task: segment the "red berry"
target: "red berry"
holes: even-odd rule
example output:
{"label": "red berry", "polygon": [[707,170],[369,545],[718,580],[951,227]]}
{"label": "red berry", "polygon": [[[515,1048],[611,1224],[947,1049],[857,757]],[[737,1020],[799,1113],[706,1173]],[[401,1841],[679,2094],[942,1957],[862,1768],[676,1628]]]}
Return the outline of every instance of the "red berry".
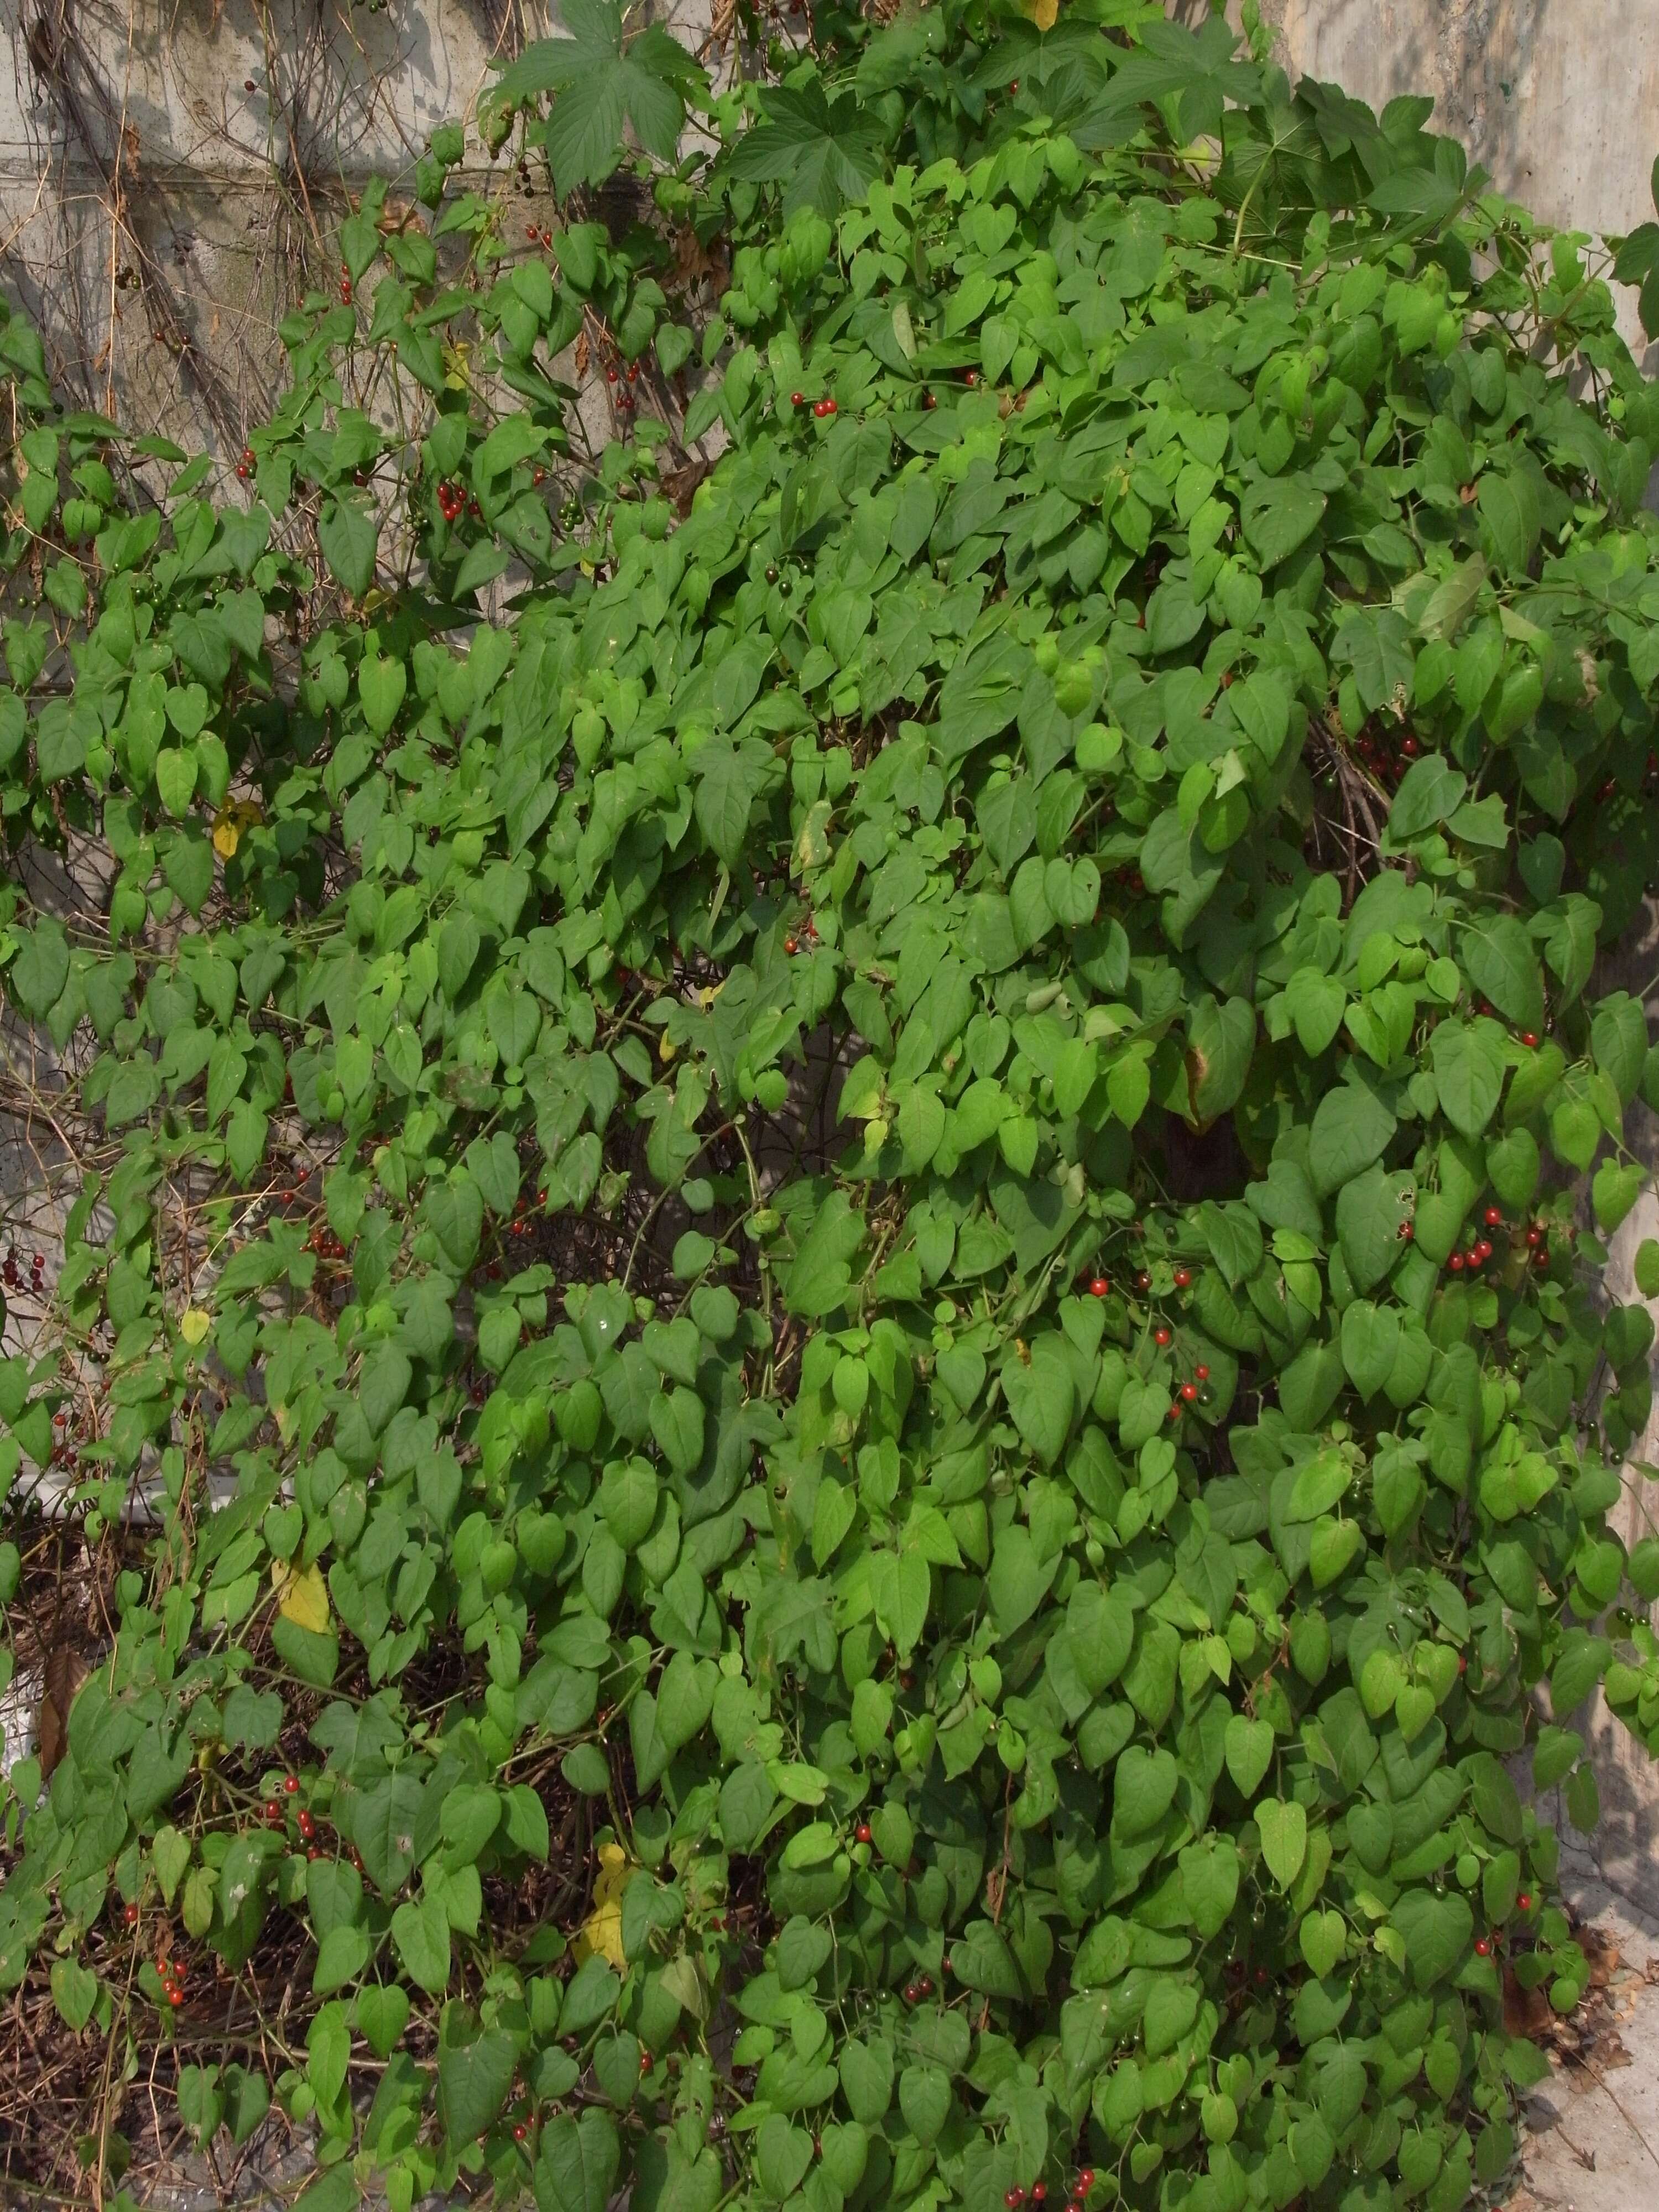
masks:
{"label": "red berry", "polygon": [[924,394],[922,404],[924,410],[932,411],[936,409],[938,404],[936,397],[933,392],[929,392]]}
{"label": "red berry", "polygon": [[1457,1670],[1460,1676],[1466,1675],[1468,1669],[1468,1662],[1467,1655],[1460,1653],[1458,1657]]}
{"label": "red berry", "polygon": [[175,1984],[168,1989],[166,1993],[167,2002],[171,2008],[176,2008],[182,2005],[184,1999],[184,1990]]}
{"label": "red berry", "polygon": [[522,2142],[527,2139],[528,2132],[527,2125],[521,2122],[515,2124],[513,2130],[514,2140]]}
{"label": "red berry", "polygon": [[1161,1326],[1154,1330],[1154,1341],[1160,1347],[1167,1347],[1172,1340],[1169,1328]]}
{"label": "red berry", "polygon": [[1525,1232],[1525,1242],[1528,1248],[1536,1249],[1543,1241],[1542,1233],[1536,1225],[1528,1227]]}
{"label": "red berry", "polygon": [[1089,1286],[1091,1295],[1097,1298],[1103,1298],[1109,1294],[1110,1285],[1109,1279],[1103,1276],[1097,1276],[1091,1279]]}
{"label": "red berry", "polygon": [[1149,1290],[1152,1285],[1152,1278],[1150,1273],[1142,1270],[1136,1276],[1136,1287],[1143,1291]]}
{"label": "red berry", "polygon": [[1449,1271],[1458,1273],[1463,1270],[1465,1264],[1464,1255],[1461,1253],[1453,1253],[1449,1258],[1446,1264]]}
{"label": "red berry", "polygon": [[1192,1279],[1191,1272],[1185,1267],[1178,1267],[1174,1271],[1173,1277],[1174,1283],[1176,1288],[1182,1289],[1189,1286]]}
{"label": "red berry", "polygon": [[1495,1249],[1490,1240],[1482,1237],[1477,1248],[1480,1258],[1482,1263],[1491,1257]]}
{"label": "red berry", "polygon": [[1200,1364],[1194,1367],[1194,1374],[1197,1379],[1200,1382],[1209,1379],[1210,1370],[1207,1365]]}
{"label": "red berry", "polygon": [[1401,749],[1402,755],[1407,758],[1413,758],[1417,757],[1420,749],[1417,739],[1412,736],[1407,736],[1402,742]]}
{"label": "red berry", "polygon": [[921,1993],[917,1984],[912,1984],[906,1985],[903,1993],[905,2002],[913,2006],[920,2001]]}
{"label": "red berry", "polygon": [[1529,1893],[1522,1892],[1518,1894],[1516,1899],[1517,1908],[1523,1912],[1531,1911],[1533,1900]]}
{"label": "red berry", "polygon": [[822,411],[826,417],[834,416],[837,412],[837,403],[832,396],[825,398],[822,404]]}
{"label": "red berry", "polygon": [[307,1851],[307,1861],[313,1861],[320,1859],[323,1854],[319,1847],[313,1845]]}
{"label": "red berry", "polygon": [[282,1808],[278,1800],[272,1798],[265,1802],[264,1810],[266,1820],[276,1820],[282,1818]]}
{"label": "red berry", "polygon": [[244,88],[246,92],[252,93],[256,88],[255,81],[251,77],[244,81]]}
{"label": "red berry", "polygon": [[1187,1382],[1181,1386],[1180,1395],[1182,1400],[1189,1403],[1196,1400],[1198,1394],[1197,1385],[1193,1382]]}
{"label": "red berry", "polygon": [[793,407],[798,409],[805,404],[805,395],[800,391],[792,392],[790,404]]}
{"label": "red berry", "polygon": [[1484,1215],[1484,1221],[1487,1226],[1498,1226],[1502,1224],[1503,1216],[1500,1209],[1495,1206],[1486,1208]]}
{"label": "red berry", "polygon": [[297,1777],[291,1774],[284,1778],[283,1787],[285,1793],[290,1795],[296,1794],[300,1786]]}
{"label": "red berry", "polygon": [[1407,1221],[1401,1224],[1397,1234],[1400,1241],[1414,1241],[1414,1226],[1413,1223]]}
{"label": "red berry", "polygon": [[1549,1254],[1547,1247],[1540,1243],[1534,1254],[1534,1266],[1540,1268],[1547,1267],[1549,1262]]}
{"label": "red berry", "polygon": [[1079,2172],[1076,2186],[1079,2193],[1086,2195],[1093,2187],[1096,2177],[1093,2170],[1085,2167]]}
{"label": "red berry", "polygon": [[1527,1030],[1521,1033],[1520,1040],[1523,1046],[1529,1048],[1537,1047],[1539,1037],[1536,1032]]}
{"label": "red berry", "polygon": [[124,1922],[130,1928],[137,1924],[140,1917],[138,1905],[133,1902],[128,1902],[124,1908]]}
{"label": "red berry", "polygon": [[793,935],[787,938],[785,941],[785,949],[787,953],[793,956],[799,951],[799,940]]}
{"label": "red berry", "polygon": [[979,381],[978,373],[971,368],[965,372],[963,380],[964,385],[969,388],[976,386]]}
{"label": "red berry", "polygon": [[1015,2208],[1022,2206],[1025,2203],[1026,2191],[1021,2187],[1016,2186],[1011,2188],[1005,2193],[1004,2203],[1013,2212]]}
{"label": "red berry", "polygon": [[1492,1947],[1489,1939],[1484,1936],[1476,1939],[1474,1947],[1478,1956],[1486,1957],[1489,1955]]}
{"label": "red berry", "polygon": [[1040,2204],[1046,2201],[1048,2192],[1046,2182],[1040,2179],[1032,2184],[1030,2191],[1030,2197],[1032,2203]]}
{"label": "red berry", "polygon": [[861,1844],[870,1844],[872,1840],[872,1829],[868,1822],[860,1823],[855,1831],[855,1840]]}
{"label": "red berry", "polygon": [[1167,1417],[1170,1421],[1175,1422],[1182,1419],[1182,1408],[1179,1400],[1171,1402]]}

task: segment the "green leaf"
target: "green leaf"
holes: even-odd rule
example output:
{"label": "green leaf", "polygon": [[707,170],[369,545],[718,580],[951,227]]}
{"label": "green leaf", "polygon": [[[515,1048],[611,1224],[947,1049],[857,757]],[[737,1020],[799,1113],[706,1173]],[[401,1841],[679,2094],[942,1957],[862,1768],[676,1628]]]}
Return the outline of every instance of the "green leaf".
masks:
{"label": "green leaf", "polygon": [[1285,1003],[1304,1052],[1316,1058],[1329,1046],[1340,1028],[1346,1003],[1346,993],[1340,980],[1310,968],[1300,968],[1291,975],[1285,988]]}
{"label": "green leaf", "polygon": [[1070,1361],[1061,1336],[1049,1331],[1033,1339],[1024,1357],[1016,1349],[1005,1362],[1000,1376],[1010,1411],[1021,1434],[1044,1466],[1055,1462],[1070,1431],[1076,1393]]}
{"label": "green leaf", "polygon": [[550,119],[539,132],[552,166],[555,184],[562,199],[581,185],[598,185],[611,174],[623,158],[625,123],[644,149],[664,161],[672,161],[684,125],[687,95],[706,88],[706,78],[689,54],[665,30],[653,25],[629,35],[618,0],[568,0],[560,18],[568,37],[535,42],[506,70],[487,96],[487,106],[500,112],[550,90],[556,94]]}
{"label": "green leaf", "polygon": [[1418,1988],[1430,1989],[1449,1975],[1468,1948],[1473,1934],[1474,1914],[1468,1899],[1453,1890],[1440,1893],[1430,1890],[1407,1889],[1395,1901],[1389,1917],[1403,1942],[1407,1967]]}
{"label": "green leaf", "polygon": [[519,2057],[518,2041],[502,2028],[487,2028],[469,2043],[441,2049],[437,2069],[437,2111],[451,2145],[461,2148],[485,2132],[507,2100]]}
{"label": "green leaf", "polygon": [[877,129],[850,94],[830,103],[816,78],[799,88],[769,88],[759,95],[763,120],[741,136],[724,159],[732,175],[756,182],[780,182],[783,185],[782,210],[785,220],[808,206],[832,220],[844,206],[861,202],[884,167]]}
{"label": "green leaf", "polygon": [[1273,1759],[1275,1735],[1271,1723],[1236,1713],[1228,1717],[1225,1731],[1224,1753],[1227,1769],[1243,1797],[1253,1798]]}
{"label": "green leaf", "polygon": [[1298,1802],[1268,1799],[1257,1802],[1254,1813],[1261,1836],[1263,1860],[1282,1889],[1288,1889],[1301,1869],[1308,1849],[1308,1826],[1305,1810]]}
{"label": "green leaf", "polygon": [[21,938],[18,951],[5,973],[15,999],[27,1014],[39,1018],[50,1012],[62,994],[70,973],[70,953],[64,927],[54,920],[44,919]]}
{"label": "green leaf", "polygon": [[1517,1028],[1540,1033],[1544,1026],[1545,1007],[1541,975],[1524,926],[1513,915],[1486,915],[1466,925],[1462,939],[1462,962],[1474,986]]}
{"label": "green leaf", "polygon": [[1592,1182],[1592,1202],[1596,1221],[1604,1233],[1610,1234],[1626,1218],[1640,1195],[1645,1181],[1644,1170],[1635,1162],[1620,1163],[1607,1158],[1598,1166]]}
{"label": "green leaf", "polygon": [[1400,782],[1389,810],[1389,835],[1396,845],[1448,820],[1463,801],[1468,788],[1468,779],[1440,753],[1428,753],[1413,763]]}
{"label": "green leaf", "polygon": [[52,1997],[58,2012],[71,2030],[78,2033],[90,2020],[98,1993],[98,1979],[92,1971],[73,1959],[59,1959],[53,1963],[50,1976]]}
{"label": "green leaf", "polygon": [[318,526],[318,541],[331,576],[350,597],[360,599],[367,593],[375,577],[378,528],[373,514],[363,502],[343,496],[330,501]]}
{"label": "green leaf", "polygon": [[1504,1087],[1504,1055],[1494,1022],[1454,1022],[1446,1018],[1429,1041],[1429,1059],[1444,1117],[1466,1137],[1477,1137],[1493,1115]]}
{"label": "green leaf", "polygon": [[409,1994],[398,1984],[370,1984],[357,1991],[354,2009],[356,2024],[373,2051],[380,2057],[386,2057],[400,2041],[410,2011]]}
{"label": "green leaf", "polygon": [[577,2120],[563,2115],[552,2119],[544,2126],[532,2179],[538,2212],[605,2212],[617,2171],[621,2154],[615,2127],[606,2115],[589,2108]]}
{"label": "green leaf", "polygon": [[1394,1133],[1396,1118],[1376,1095],[1358,1084],[1348,1081],[1328,1091],[1314,1112],[1308,1158],[1316,1187],[1322,1194],[1328,1194],[1354,1178],[1379,1158]]}
{"label": "green leaf", "polygon": [[447,1987],[451,1968],[450,1928],[442,1904],[430,1893],[417,1902],[405,1899],[393,1912],[391,1926],[393,1944],[410,1978],[428,1995],[438,1996]]}

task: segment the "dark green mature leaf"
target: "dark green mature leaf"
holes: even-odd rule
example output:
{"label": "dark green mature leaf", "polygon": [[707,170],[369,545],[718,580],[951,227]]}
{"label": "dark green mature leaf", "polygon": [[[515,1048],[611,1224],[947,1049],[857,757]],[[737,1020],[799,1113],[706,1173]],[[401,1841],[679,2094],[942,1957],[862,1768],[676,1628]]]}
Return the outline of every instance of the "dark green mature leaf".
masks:
{"label": "dark green mature leaf", "polygon": [[816,82],[799,89],[777,88],[761,94],[762,122],[744,134],[723,160],[731,174],[750,181],[782,184],[782,211],[786,219],[805,206],[832,219],[846,205],[860,203],[884,167],[878,134],[850,94],[830,102]]}
{"label": "dark green mature leaf", "polygon": [[672,159],[684,126],[687,100],[706,90],[707,79],[683,46],[658,25],[648,25],[629,34],[620,0],[570,0],[560,15],[567,37],[535,42],[505,70],[487,96],[491,108],[503,112],[550,91],[558,95],[542,135],[561,196],[582,185],[599,185],[614,171],[623,155],[624,125],[629,126],[641,146],[664,161]]}

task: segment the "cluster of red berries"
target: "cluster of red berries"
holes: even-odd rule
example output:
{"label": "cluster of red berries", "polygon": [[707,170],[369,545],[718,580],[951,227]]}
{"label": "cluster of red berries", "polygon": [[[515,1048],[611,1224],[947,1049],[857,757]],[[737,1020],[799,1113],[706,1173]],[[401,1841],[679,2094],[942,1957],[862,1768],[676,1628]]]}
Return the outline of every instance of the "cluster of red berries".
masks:
{"label": "cluster of red berries", "polygon": [[[1079,2170],[1071,2185],[1063,2212],[1084,2212],[1084,2203],[1093,2189],[1096,2178],[1093,2169],[1085,2167]],[[1016,2185],[1006,2192],[1003,2203],[1013,2212],[1026,2204],[1042,2205],[1048,2198],[1047,2184],[1038,2179],[1027,2189]]]}
{"label": "cluster of red berries", "polygon": [[1418,738],[1409,733],[1392,746],[1368,724],[1355,744],[1354,751],[1379,782],[1390,788],[1404,772],[1405,767],[1418,757],[1421,750]]}
{"label": "cluster of red berries", "polygon": [[[1444,1262],[1447,1271],[1454,1274],[1478,1272],[1492,1255],[1495,1248],[1489,1236],[1480,1235],[1463,1250],[1452,1252]],[[1532,1265],[1540,1269],[1548,1267],[1549,1256],[1547,1231],[1540,1224],[1532,1224],[1523,1231],[1523,1241],[1531,1255]],[[1500,1208],[1489,1205],[1483,1213],[1483,1225],[1487,1230],[1505,1226]],[[1410,1224],[1401,1225],[1401,1236],[1409,1237]]]}
{"label": "cluster of red berries", "polygon": [[353,297],[353,286],[349,265],[343,261],[341,264],[341,276],[339,286],[339,295],[343,304],[350,304]]}
{"label": "cluster of red berries", "polygon": [[245,481],[252,475],[256,465],[256,458],[252,448],[245,447],[235,468],[235,474],[238,479]]}
{"label": "cluster of red berries", "polygon": [[526,238],[528,242],[540,244],[545,247],[551,248],[553,242],[552,233],[532,223],[526,227]]}
{"label": "cluster of red berries", "polygon": [[465,512],[468,503],[466,494],[457,485],[447,480],[440,483],[437,491],[440,509],[445,521],[452,525]]}
{"label": "cluster of red berries", "polygon": [[1127,888],[1137,896],[1144,895],[1146,889],[1145,880],[1139,870],[1125,865],[1115,872],[1114,880],[1121,887]]}
{"label": "cluster of red berries", "polygon": [[303,1249],[313,1251],[321,1259],[337,1261],[345,1258],[345,1248],[343,1243],[326,1229],[318,1229],[306,1242]]}
{"label": "cluster of red berries", "polygon": [[185,1976],[183,1965],[163,1954],[156,1961],[157,1971],[162,1984],[164,1997],[170,2008],[176,2009],[183,2005],[185,1996]]}
{"label": "cluster of red berries", "polygon": [[913,2007],[933,1995],[935,1985],[930,1975],[924,1973],[916,1980],[906,1985],[903,1991],[904,2002]]}
{"label": "cluster of red berries", "polygon": [[785,948],[787,954],[793,956],[799,951],[803,939],[809,945],[816,945],[819,939],[814,920],[809,915],[805,924],[801,935],[791,934],[786,937]]}
{"label": "cluster of red berries", "polygon": [[[0,1268],[0,1275],[8,1289],[18,1290],[23,1287],[17,1255],[15,1250],[9,1250]],[[37,1250],[29,1259],[30,1289],[38,1294],[44,1290],[44,1255]]]}
{"label": "cluster of red berries", "polygon": [[[836,416],[839,410],[834,398],[825,397],[812,404],[811,411],[816,418],[823,419]],[[805,394],[797,390],[790,395],[791,405],[797,410],[806,404]]]}

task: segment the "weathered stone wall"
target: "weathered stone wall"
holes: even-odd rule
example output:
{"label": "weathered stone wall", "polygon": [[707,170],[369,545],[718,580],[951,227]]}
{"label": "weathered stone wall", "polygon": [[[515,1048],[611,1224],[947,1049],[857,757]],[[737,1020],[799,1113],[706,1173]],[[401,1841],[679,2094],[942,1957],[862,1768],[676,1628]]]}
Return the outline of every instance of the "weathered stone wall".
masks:
{"label": "weathered stone wall", "polygon": [[545,0],[432,0],[372,8],[363,0],[4,0],[0,14],[13,67],[0,70],[0,283],[25,303],[43,331],[54,367],[77,396],[136,426],[231,452],[276,394],[282,351],[276,328],[284,309],[307,289],[338,277],[331,238],[352,193],[376,173],[407,180],[433,127],[468,112],[489,80],[489,64],[553,27]]}

